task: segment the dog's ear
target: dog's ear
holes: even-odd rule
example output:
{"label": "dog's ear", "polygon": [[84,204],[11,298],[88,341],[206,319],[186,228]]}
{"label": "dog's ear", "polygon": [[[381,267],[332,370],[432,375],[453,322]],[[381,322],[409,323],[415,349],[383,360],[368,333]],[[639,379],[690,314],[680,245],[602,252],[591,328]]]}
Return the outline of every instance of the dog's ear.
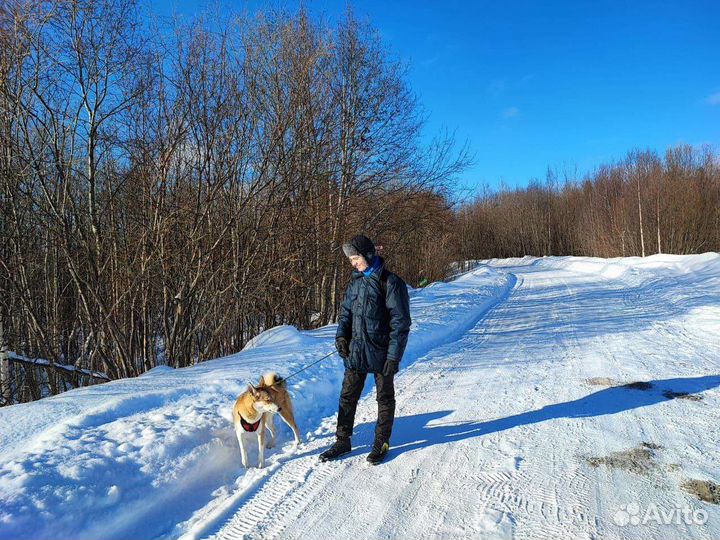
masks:
{"label": "dog's ear", "polygon": [[248,391],[254,398],[257,394],[257,391],[255,387],[251,384],[249,382],[248,387]]}
{"label": "dog's ear", "polygon": [[264,386],[264,378],[261,374],[259,382],[258,387],[260,387]]}

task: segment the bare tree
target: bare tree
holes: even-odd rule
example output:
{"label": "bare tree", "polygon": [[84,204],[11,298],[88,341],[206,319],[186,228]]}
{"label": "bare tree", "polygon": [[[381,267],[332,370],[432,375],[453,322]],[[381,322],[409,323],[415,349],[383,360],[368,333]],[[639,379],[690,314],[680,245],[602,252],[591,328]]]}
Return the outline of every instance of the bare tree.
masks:
{"label": "bare tree", "polygon": [[[2,378],[18,381],[12,401],[34,399],[104,378],[79,374],[102,372],[112,379],[137,375],[160,364],[180,367],[240,350],[248,339],[264,329],[284,322],[307,328],[333,321],[348,269],[339,248],[347,236],[363,231],[376,237],[395,269],[413,278],[423,273],[441,276],[454,248],[448,224],[453,220],[446,187],[467,162],[467,154],[446,135],[427,147],[419,141],[424,115],[406,82],[406,68],[388,54],[375,31],[348,12],[344,20],[330,28],[305,13],[267,12],[253,18],[222,14],[205,16],[167,28],[143,18],[133,0],[82,0],[62,4],[36,1],[9,5],[0,24],[0,150],[2,238],[0,242],[0,305],[6,337],[19,354],[16,375]],[[432,267],[420,269],[402,246],[412,240],[427,250],[443,246]]]}

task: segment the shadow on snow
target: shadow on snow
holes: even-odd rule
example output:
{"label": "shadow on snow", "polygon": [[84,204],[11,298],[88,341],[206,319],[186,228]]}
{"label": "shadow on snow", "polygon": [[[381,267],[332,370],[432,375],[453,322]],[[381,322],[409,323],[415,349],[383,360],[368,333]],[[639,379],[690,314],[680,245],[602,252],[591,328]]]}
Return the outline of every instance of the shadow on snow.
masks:
{"label": "shadow on snow", "polygon": [[[392,460],[402,453],[439,444],[473,438],[522,426],[563,418],[582,418],[608,415],[649,406],[672,400],[662,394],[668,391],[679,393],[695,394],[720,386],[720,375],[711,375],[698,377],[665,379],[648,381],[652,386],[647,390],[633,389],[626,386],[614,386],[594,392],[576,400],[548,405],[539,409],[496,419],[478,422],[436,422],[454,411],[448,410],[436,411],[414,415],[397,417],[394,424],[391,443],[392,449],[386,461]],[[375,421],[357,425],[353,440],[369,445],[373,437]],[[363,448],[359,444],[354,447]]]}

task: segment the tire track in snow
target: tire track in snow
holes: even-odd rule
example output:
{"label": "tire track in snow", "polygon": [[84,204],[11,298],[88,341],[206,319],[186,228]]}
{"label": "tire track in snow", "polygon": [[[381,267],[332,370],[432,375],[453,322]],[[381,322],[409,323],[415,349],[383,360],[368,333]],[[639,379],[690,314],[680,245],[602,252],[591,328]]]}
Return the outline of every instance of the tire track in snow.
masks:
{"label": "tire track in snow", "polygon": [[[530,518],[543,524],[539,530],[548,531],[548,537],[557,537],[558,531],[567,535],[570,529],[579,534],[596,530],[596,521],[589,516],[589,503],[576,501],[569,507],[559,501],[558,489],[572,493],[588,493],[590,481],[579,467],[574,467],[570,474],[561,476],[558,470],[564,469],[552,451],[547,473],[530,475],[518,470],[512,471],[492,471],[469,477],[469,484],[478,484],[483,508],[488,507],[508,517],[512,524],[513,536],[523,537],[525,529],[517,530],[517,518],[520,513],[524,520]],[[553,348],[562,351],[553,355],[563,359],[557,363],[571,365],[576,362],[576,356],[571,353],[580,345],[575,330],[571,328],[569,344],[561,337],[554,339]],[[475,347],[482,345],[491,336],[502,331],[501,327],[513,318],[514,311],[490,321],[490,327],[481,326],[471,332],[480,338],[474,342]],[[504,356],[528,358],[525,345],[519,339]],[[506,304],[495,307],[499,310],[523,310],[522,299],[519,295],[513,298],[517,306]],[[562,323],[561,311],[558,306],[551,304],[552,319]],[[442,372],[461,367],[463,358],[447,367]],[[566,286],[567,294],[564,300],[572,305],[572,291]],[[483,442],[489,438],[498,439],[502,436],[496,432],[483,437]],[[537,537],[538,529],[533,527],[530,537]],[[575,310],[571,310],[570,322],[575,315]],[[542,317],[535,313],[536,319],[539,323]],[[477,401],[483,403],[482,394]],[[545,370],[546,377],[542,381],[546,380],[549,371]]]}
{"label": "tire track in snow", "polygon": [[[590,517],[588,498],[590,480],[578,466],[567,471],[567,459],[559,461],[555,446],[551,446],[549,461],[541,470],[537,468],[530,472],[522,470],[499,471],[475,478],[488,505],[512,516],[514,538],[547,538],[567,537],[572,530],[572,535],[590,534],[597,529],[595,520]],[[569,332],[559,333],[553,337],[551,360],[555,368],[564,365],[573,370],[576,364],[579,341],[573,323],[577,318],[577,311],[573,304],[574,294],[564,278],[560,278],[567,293],[562,298],[562,305],[555,301],[549,302],[551,313],[549,317],[557,325],[570,328]],[[561,494],[570,492],[576,497],[570,506],[562,502]],[[582,441],[584,437],[573,422],[569,427],[577,439]],[[534,379],[540,384],[546,383],[551,369],[543,370],[546,376],[542,380]],[[523,357],[528,358],[524,344],[518,344],[517,348],[521,350]],[[529,431],[536,431],[536,426],[525,426]],[[529,529],[524,525],[528,521],[533,524]]]}
{"label": "tire track in snow", "polygon": [[275,475],[243,503],[240,511],[236,512],[229,522],[224,525],[219,535],[209,538],[226,538],[232,540],[258,537],[258,533],[263,538],[270,538],[263,529],[263,524],[269,521],[282,525],[285,518],[295,512],[300,504],[302,498],[297,496],[300,491],[305,496],[311,496],[319,491],[333,472],[332,469],[313,467],[311,462],[316,460],[315,455],[289,461],[281,467],[281,474]]}

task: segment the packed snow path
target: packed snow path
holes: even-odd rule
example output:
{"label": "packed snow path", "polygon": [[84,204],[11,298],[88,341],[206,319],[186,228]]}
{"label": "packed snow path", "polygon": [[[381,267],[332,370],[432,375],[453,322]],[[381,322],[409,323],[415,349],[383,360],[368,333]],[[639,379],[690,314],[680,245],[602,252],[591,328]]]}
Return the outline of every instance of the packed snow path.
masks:
{"label": "packed snow path", "polygon": [[376,406],[371,378],[358,408],[352,453],[336,462],[318,463],[317,454],[332,442],[341,370],[338,362],[317,367],[291,385],[298,419],[306,441],[294,451],[287,429],[279,447],[266,452],[267,468],[244,471],[226,411],[246,380],[269,368],[285,373],[331,350],[334,327],[301,333],[285,326],[262,335],[243,353],[183,370],[160,369],[146,377],[76,391],[36,403],[0,410],[0,426],[9,436],[0,442],[0,538],[34,537],[155,538],[497,538],[720,538],[720,506],[698,499],[686,489],[688,480],[720,482],[720,352],[720,256],[710,254],[695,256],[657,256],[644,259],[534,258],[490,261],[451,284],[438,284],[412,293],[413,328],[403,368],[396,378],[397,410],[391,450],[386,462],[373,468],[364,462],[373,434]]}
{"label": "packed snow path", "polygon": [[[679,488],[687,478],[718,478],[720,427],[720,359],[718,355],[718,275],[666,274],[664,279],[622,272],[596,263],[557,264],[537,259],[531,263],[501,268],[517,277],[513,291],[459,340],[438,348],[405,369],[397,379],[398,407],[390,457],[380,468],[363,463],[372,438],[376,407],[373,392],[359,406],[353,454],[335,463],[319,464],[316,455],[332,438],[323,436],[304,446],[299,455],[285,462],[271,477],[235,503],[230,519],[199,534],[219,538],[447,538],[451,537],[554,538],[718,538],[720,515],[716,506],[699,501]],[[705,510],[686,521],[673,516],[669,525],[646,517],[650,503],[667,514],[674,509]],[[624,524],[623,513],[634,502],[645,525]],[[699,400],[666,398],[666,391],[698,395]],[[333,434],[333,418],[323,421],[321,434]],[[651,388],[622,387],[638,381],[650,382]]]}

